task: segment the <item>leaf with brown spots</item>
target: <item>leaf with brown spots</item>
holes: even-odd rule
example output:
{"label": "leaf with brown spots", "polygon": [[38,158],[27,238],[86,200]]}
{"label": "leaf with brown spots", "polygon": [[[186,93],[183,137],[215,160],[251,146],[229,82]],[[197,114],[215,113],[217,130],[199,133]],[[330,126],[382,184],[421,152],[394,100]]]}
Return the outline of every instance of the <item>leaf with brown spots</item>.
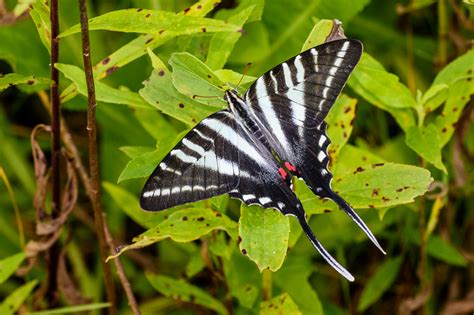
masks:
{"label": "leaf with brown spots", "polygon": [[15,73],[10,73],[0,77],[0,92],[10,87],[17,85],[37,85],[44,86],[45,90],[47,88],[50,81],[49,79],[45,78],[38,78],[32,75],[26,76],[28,75],[23,75]]}
{"label": "leaf with brown spots", "polygon": [[292,299],[287,293],[284,293],[278,296],[277,296],[270,300],[262,302],[260,305],[260,315],[273,315],[286,314],[297,315],[302,314],[298,307]]}
{"label": "leaf with brown spots", "polygon": [[215,211],[205,208],[189,208],[175,211],[171,214],[159,224],[134,238],[132,244],[124,247],[115,255],[109,257],[108,259],[116,257],[120,255],[127,250],[145,247],[165,239],[169,238],[177,242],[189,242],[195,240],[208,233],[214,230],[223,230],[227,232],[231,238],[237,239],[237,223],[233,221],[224,215],[217,216]]}
{"label": "leaf with brown spots", "polygon": [[345,94],[341,94],[336,101],[334,105],[331,109],[326,119],[328,126],[328,135],[331,140],[331,143],[328,150],[331,159],[331,163],[335,163],[337,160],[337,156],[340,150],[347,142],[352,132],[353,127],[351,122],[355,117],[355,112],[357,100],[349,97]]}
{"label": "leaf with brown spots", "polygon": [[439,132],[434,124],[429,124],[428,126],[421,129],[414,126],[408,129],[406,136],[406,144],[425,160],[444,172],[447,173],[446,167],[444,165],[442,161],[442,157]]}
{"label": "leaf with brown spots", "polygon": [[263,209],[258,206],[246,206],[242,203],[241,210],[241,214],[239,222],[239,234],[242,240],[239,245],[240,249],[245,250],[248,257],[257,264],[260,271],[268,268],[272,271],[278,270],[283,263],[288,248],[289,218],[283,215],[278,211],[274,209]]}
{"label": "leaf with brown spots", "polygon": [[221,302],[199,287],[189,284],[184,280],[180,280],[165,276],[147,273],[146,276],[152,287],[166,297],[172,298],[178,301],[187,302],[203,306],[214,311],[218,314],[228,314],[227,310]]}

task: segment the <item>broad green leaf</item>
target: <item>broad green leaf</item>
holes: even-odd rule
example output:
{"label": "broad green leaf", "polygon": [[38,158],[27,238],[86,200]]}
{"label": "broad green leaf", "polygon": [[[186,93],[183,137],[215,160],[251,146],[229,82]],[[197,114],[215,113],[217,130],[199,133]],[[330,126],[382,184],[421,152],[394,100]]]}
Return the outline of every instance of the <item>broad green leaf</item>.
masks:
{"label": "broad green leaf", "polygon": [[109,307],[112,305],[109,303],[92,303],[88,304],[84,304],[64,307],[35,312],[28,312],[29,315],[38,315],[61,314],[67,314],[71,313],[76,314],[80,312],[91,311],[102,309],[104,309]]}
{"label": "broad green leaf", "polygon": [[0,314],[5,315],[11,314],[13,315],[30,295],[33,289],[39,281],[35,279],[23,285],[15,290],[3,300],[2,304],[0,304]]}
{"label": "broad green leaf", "polygon": [[228,19],[234,16],[252,6],[256,7],[252,11],[248,19],[247,18],[247,23],[261,20],[262,15],[265,4],[265,0],[242,0],[238,2],[238,6],[228,9],[223,10],[219,10],[215,13],[215,17],[224,20]]}
{"label": "broad green leaf", "polygon": [[150,109],[135,109],[134,113],[138,120],[145,130],[159,142],[165,138],[173,137],[173,138],[177,136],[177,132],[174,126],[170,122],[169,120],[165,118],[163,114],[155,109],[150,107]]}
{"label": "broad green leaf", "polygon": [[439,131],[441,147],[443,147],[450,139],[454,131],[454,128],[464,108],[467,104],[474,93],[474,50],[471,50],[459,57],[442,69],[433,82],[433,86],[439,84],[445,84],[449,86],[448,96],[442,114],[436,118],[436,125]]}
{"label": "broad green leaf", "polygon": [[[150,109],[150,105],[146,102],[136,93],[129,91],[117,89],[111,87],[99,81],[95,80],[95,89],[97,101],[101,102],[117,104],[128,105],[132,107],[145,108]],[[87,90],[85,76],[83,70],[76,66],[58,63],[54,66],[74,83],[80,94],[87,96]]]}
{"label": "broad green leaf", "polygon": [[50,12],[49,8],[45,2],[36,0],[33,0],[30,6],[29,14],[34,22],[40,38],[42,42],[46,49],[50,52],[51,46],[51,31]]}
{"label": "broad green leaf", "polygon": [[[89,19],[89,30],[103,30],[149,34],[154,33],[170,33],[173,35],[187,35],[199,32],[236,32],[241,31],[241,27],[220,20],[183,15],[165,11],[141,9],[125,9],[111,12]],[[60,34],[60,38],[80,32],[80,25],[77,24]]]}
{"label": "broad green leaf", "polygon": [[224,91],[224,82],[220,81],[218,78],[209,67],[194,56],[188,53],[174,53],[170,59],[169,62],[173,69],[172,76],[173,85],[179,92],[200,103],[221,108],[225,107],[226,103],[223,99]]}
{"label": "broad green leaf", "polygon": [[463,79],[450,86],[447,99],[442,111],[441,115],[437,116],[435,122],[439,135],[441,148],[442,147],[447,144],[451,138],[454,132],[456,124],[458,121],[464,108],[469,102],[471,96],[474,95],[474,75],[469,79]]}
{"label": "broad green leaf", "polygon": [[353,72],[349,81],[349,85],[361,95],[373,104],[382,108],[416,108],[416,102],[408,88],[400,82],[397,76],[386,71],[381,64],[367,53],[363,53],[360,61]]}
{"label": "broad green leaf", "polygon": [[259,295],[262,281],[261,276],[255,264],[237,251],[234,252],[230,260],[223,260],[225,278],[231,294],[234,297],[238,300],[239,304],[246,308],[253,309],[253,306]]}
{"label": "broad green leaf", "polygon": [[352,132],[357,100],[349,97],[343,94],[338,97],[336,102],[330,111],[326,119],[326,123],[328,124],[328,134],[331,141],[330,147],[328,149],[328,153],[331,159],[331,163],[335,163],[340,149],[346,144]]}
{"label": "broad green leaf", "polygon": [[245,86],[249,85],[249,84],[254,82],[257,78],[255,77],[241,74],[228,69],[220,69],[215,71],[214,72],[214,73],[218,78],[220,81],[224,82],[228,85],[238,87],[238,85]]}
{"label": "broad green leaf", "polygon": [[447,174],[447,171],[442,161],[441,149],[438,130],[434,124],[429,124],[428,126],[420,130],[420,128],[413,126],[408,129],[406,136],[406,141],[407,145],[420,155],[420,156],[433,165]]}
{"label": "broad green leaf", "polygon": [[445,102],[448,95],[449,86],[443,83],[441,84],[432,85],[426,92],[423,96],[421,100],[421,104],[422,104],[427,114],[435,110],[441,105]]}
{"label": "broad green leaf", "polygon": [[259,315],[278,315],[282,314],[289,315],[298,315],[302,314],[292,299],[286,292],[280,295],[271,299],[272,300],[265,301],[260,304],[260,310]]}
{"label": "broad green leaf", "polygon": [[403,255],[393,259],[388,259],[383,262],[378,268],[374,275],[370,278],[365,287],[361,295],[357,308],[358,312],[363,312],[370,306],[376,302],[393,284],[399,272],[401,264],[403,260]]}
{"label": "broad green leaf", "polygon": [[323,20],[317,22],[314,26],[307,38],[302,48],[302,51],[305,51],[311,48],[324,43],[329,35],[330,35],[332,30],[334,26],[334,20],[323,19]]}
{"label": "broad green leaf", "polygon": [[37,85],[43,85],[45,89],[50,81],[49,79],[40,77],[38,78],[33,75],[23,75],[15,73],[10,73],[2,76],[0,73],[0,92],[12,86],[23,84],[30,85],[28,86]]}
{"label": "broad green leaf", "polygon": [[200,253],[198,249],[196,252],[192,253],[189,260],[185,270],[186,276],[186,277],[191,278],[203,270],[206,266],[204,262],[203,257]]}
{"label": "broad green leaf", "polygon": [[[223,68],[226,63],[228,58],[230,55],[235,44],[239,39],[242,35],[242,33],[236,32],[231,32],[229,33],[215,33],[212,37],[209,47],[209,50],[205,64],[206,63],[210,68],[215,69],[219,69]],[[233,16],[228,19],[229,23],[242,27],[246,22],[256,7],[252,5]]]}
{"label": "broad green leaf", "polygon": [[242,253],[247,256],[256,263],[260,271],[262,271],[267,268],[273,271],[278,270],[283,263],[287,250],[288,244],[289,222],[288,218],[283,215],[278,211],[274,209],[263,209],[258,206],[246,206],[242,204],[241,209],[241,214],[239,222],[239,234],[241,241],[239,245]]}
{"label": "broad green leaf", "polygon": [[[335,177],[341,177],[348,173],[352,173],[358,166],[365,165],[383,163],[387,162],[383,158],[377,155],[371,150],[362,148],[347,144],[339,151],[338,158],[337,162],[333,164],[334,173]],[[331,144],[328,148],[331,149]]]}
{"label": "broad green leaf", "polygon": [[0,260],[0,285],[12,275],[23,261],[25,257],[25,253],[19,253],[12,256]]}
{"label": "broad green leaf", "polygon": [[160,275],[156,275],[147,273],[146,276],[148,280],[153,287],[155,289],[166,297],[170,297],[178,300],[203,306],[220,314],[228,314],[227,310],[223,304],[203,290],[184,281]]}
{"label": "broad green leaf", "polygon": [[209,240],[209,251],[215,255],[218,256],[222,257],[228,260],[230,260],[236,246],[235,241],[234,243],[231,239],[230,243],[226,238],[224,233],[218,233],[216,234],[211,236]]}
{"label": "broad green leaf", "polygon": [[[308,279],[314,271],[313,263],[310,256],[290,255],[281,269],[275,273],[273,278],[275,284],[290,296],[297,305],[302,314],[315,315],[323,314],[321,302],[317,294],[309,282]],[[296,222],[298,220],[292,220]]]}
{"label": "broad green leaf", "polygon": [[376,164],[359,166],[350,173],[342,176],[335,177],[333,183],[334,190],[341,194],[344,199],[355,208],[363,208],[384,207],[413,202],[415,197],[423,195],[427,191],[429,186],[433,180],[428,170],[415,166],[391,163],[382,164]]}
{"label": "broad green leaf", "polygon": [[136,157],[129,161],[120,175],[117,181],[119,183],[125,180],[146,177],[150,175],[167,152],[162,149],[158,149],[153,151],[144,153]]}
{"label": "broad green leaf", "polygon": [[102,185],[104,189],[110,196],[114,202],[117,207],[121,209],[124,213],[137,223],[142,226],[149,229],[160,224],[164,220],[168,213],[162,211],[158,212],[153,212],[145,211],[140,208],[139,201],[137,197],[118,185],[108,182],[103,182]]}
{"label": "broad green leaf", "polygon": [[154,70],[150,78],[144,82],[144,87],[138,93],[150,104],[154,106],[164,113],[189,125],[194,125],[217,110],[215,107],[210,107],[200,103],[179,93],[179,92],[173,87],[171,73],[165,68]]}
{"label": "broad green leaf", "polygon": [[412,109],[416,107],[416,101],[406,86],[399,82],[398,77],[386,71],[383,66],[367,53],[363,53],[362,58],[350,77],[348,82],[349,86],[370,103],[388,112],[392,115],[403,130],[407,130],[411,126],[415,125],[415,121]]}
{"label": "broad green leaf", "polygon": [[[471,78],[474,76],[473,64],[474,56],[474,50],[472,49],[463,55],[459,57],[450,63],[441,70],[436,77],[432,85],[442,84],[446,84],[451,87],[455,83],[460,80]],[[471,90],[474,89],[472,81],[471,82]]]}
{"label": "broad green leaf", "polygon": [[154,147],[138,146],[124,146],[119,148],[120,150],[121,151],[125,153],[129,158],[133,159],[145,153],[150,152],[155,150],[155,148]]}
{"label": "broad green leaf", "polygon": [[168,216],[159,224],[134,238],[132,244],[124,247],[115,255],[110,257],[117,257],[127,250],[145,247],[165,239],[169,238],[177,242],[189,242],[195,240],[208,233],[214,230],[225,230],[234,240],[237,236],[237,224],[226,216],[212,210],[205,208],[187,208],[182,210],[178,210],[172,213],[168,212]]}
{"label": "broad green leaf", "polygon": [[39,0],[19,0],[17,4],[15,6],[13,10],[15,17],[18,17],[25,13],[30,7],[30,5],[37,2]]}

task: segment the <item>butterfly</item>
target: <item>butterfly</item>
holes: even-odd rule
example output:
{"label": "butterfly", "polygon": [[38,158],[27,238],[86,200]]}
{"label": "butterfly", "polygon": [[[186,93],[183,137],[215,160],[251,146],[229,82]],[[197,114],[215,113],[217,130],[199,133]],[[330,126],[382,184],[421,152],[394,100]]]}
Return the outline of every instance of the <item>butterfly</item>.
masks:
{"label": "butterfly", "polygon": [[324,120],[361,56],[363,48],[361,41],[350,39],[338,39],[312,48],[286,61],[267,72],[256,80],[242,97],[234,90],[226,90],[224,97],[229,107],[217,112],[204,119],[186,134],[159,164],[146,182],[141,195],[140,204],[143,209],[157,211],[227,193],[233,198],[237,198],[247,205],[259,205],[264,208],[275,208],[285,215],[291,215],[297,218],[304,232],[314,247],[331,266],[350,281],[355,280],[353,276],[328,253],[316,237],[307,222],[303,206],[293,190],[292,176],[299,177],[319,197],[333,200],[365,233],[374,244],[384,253],[374,235],[348,203],[331,189],[332,174],[328,169],[329,157],[327,151],[330,141],[326,131],[327,125]]}

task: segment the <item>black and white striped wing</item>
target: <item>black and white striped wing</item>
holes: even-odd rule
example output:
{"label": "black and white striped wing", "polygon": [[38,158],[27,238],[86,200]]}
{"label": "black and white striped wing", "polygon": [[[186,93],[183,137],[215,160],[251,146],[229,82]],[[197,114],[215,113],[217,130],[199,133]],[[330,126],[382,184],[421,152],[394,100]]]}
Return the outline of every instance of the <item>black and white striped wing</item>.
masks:
{"label": "black and white striped wing", "polygon": [[362,53],[362,45],[359,41],[350,39],[341,39],[323,44],[306,51],[290,59],[269,71],[262,76],[250,87],[245,96],[245,100],[262,123],[269,131],[274,141],[278,144],[274,149],[284,161],[287,168],[297,176],[303,179],[312,191],[319,196],[332,199],[353,219],[379,249],[383,251],[374,236],[357,214],[343,199],[332,190],[331,185],[332,175],[327,167],[329,160],[327,152],[327,148],[330,142],[326,132],[326,124],[324,120],[359,60]]}
{"label": "black and white striped wing", "polygon": [[239,171],[238,149],[235,145],[235,133],[229,133],[229,130],[235,130],[235,119],[229,111],[220,111],[203,120],[186,135],[162,161],[150,176],[143,189],[140,200],[141,207],[146,210],[163,210],[174,206],[205,199],[231,191],[238,185]]}

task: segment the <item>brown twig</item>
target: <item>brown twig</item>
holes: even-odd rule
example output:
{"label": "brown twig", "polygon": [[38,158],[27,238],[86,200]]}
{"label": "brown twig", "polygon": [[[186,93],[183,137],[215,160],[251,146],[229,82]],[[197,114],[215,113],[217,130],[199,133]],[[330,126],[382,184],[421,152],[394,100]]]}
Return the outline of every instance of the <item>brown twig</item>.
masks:
{"label": "brown twig", "polygon": [[[59,83],[59,72],[54,66],[59,60],[59,37],[58,39],[59,30],[58,0],[51,0],[50,5],[51,37],[51,53],[50,57],[51,75],[50,92],[52,119],[51,123],[52,127],[52,142],[51,165],[52,193],[52,215],[53,219],[59,216],[61,212],[61,198],[60,175],[60,161],[61,157],[60,144],[60,124],[59,120],[60,114],[60,104],[58,87]],[[57,299],[56,293],[57,289],[57,273],[60,249],[59,244],[55,244],[49,249],[48,260],[48,279],[47,292],[48,300],[54,303]]]}
{"label": "brown twig", "polygon": [[[123,266],[118,258],[113,260],[119,277],[122,285],[127,297],[129,305],[135,315],[139,315],[141,314],[136,300],[131,289],[131,286],[125,274]],[[106,240],[110,250],[111,255],[116,253],[114,251],[115,245],[107,225],[104,225],[104,229]]]}
{"label": "brown twig", "polygon": [[112,306],[109,309],[109,314],[117,314],[115,288],[110,266],[105,261],[108,255],[107,245],[104,230],[104,220],[100,203],[100,180],[98,154],[97,141],[97,128],[95,115],[96,107],[96,102],[94,80],[90,55],[90,48],[86,2],[85,0],[79,0],[80,19],[81,27],[83,55],[84,68],[85,72],[88,97],[87,122],[87,127],[89,143],[89,155],[90,177],[91,194],[90,194],[94,216],[96,232],[99,240],[100,253],[102,258],[102,264],[104,275],[107,297]]}

